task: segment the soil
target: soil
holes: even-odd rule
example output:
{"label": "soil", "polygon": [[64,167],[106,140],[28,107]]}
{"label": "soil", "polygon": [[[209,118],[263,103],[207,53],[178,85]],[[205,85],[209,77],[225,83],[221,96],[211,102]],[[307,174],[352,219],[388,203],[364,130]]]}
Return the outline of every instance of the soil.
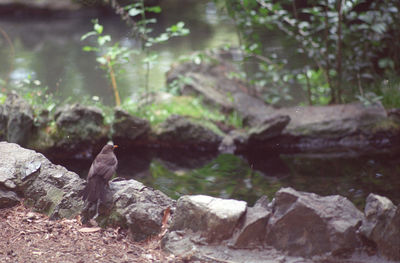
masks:
{"label": "soil", "polygon": [[32,211],[22,205],[10,208],[0,209],[0,262],[37,262],[78,263],[101,262],[144,262],[183,262],[185,261],[162,251],[160,245],[160,237],[155,237],[144,242],[135,242],[130,239],[126,230],[110,228],[104,229],[97,227],[83,226],[79,216],[73,219],[51,220],[46,216]]}

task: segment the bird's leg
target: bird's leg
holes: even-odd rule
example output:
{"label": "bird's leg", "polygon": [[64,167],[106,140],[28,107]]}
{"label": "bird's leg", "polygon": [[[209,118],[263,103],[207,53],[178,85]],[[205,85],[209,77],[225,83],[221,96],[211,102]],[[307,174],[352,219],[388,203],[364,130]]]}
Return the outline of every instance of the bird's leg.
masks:
{"label": "bird's leg", "polygon": [[99,216],[99,209],[100,203],[100,199],[98,199],[96,205],[96,213],[94,217],[93,218],[94,220],[98,218],[97,217]]}

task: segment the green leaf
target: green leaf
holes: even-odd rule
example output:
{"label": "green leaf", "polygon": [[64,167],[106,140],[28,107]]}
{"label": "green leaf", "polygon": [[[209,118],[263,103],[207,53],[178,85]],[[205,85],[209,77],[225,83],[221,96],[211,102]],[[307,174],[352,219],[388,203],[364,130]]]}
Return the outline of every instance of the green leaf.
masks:
{"label": "green leaf", "polygon": [[107,61],[105,57],[99,57],[95,59],[97,60],[96,61],[101,64],[104,65],[108,64],[107,63]]}
{"label": "green leaf", "polygon": [[133,17],[138,15],[142,13],[142,10],[137,8],[131,8],[128,13],[129,15]]}
{"label": "green leaf", "polygon": [[154,6],[152,7],[146,7],[145,10],[149,12],[160,13],[162,10],[160,6]]}
{"label": "green leaf", "polygon": [[92,32],[89,32],[83,35],[80,40],[82,41],[89,37],[93,35],[94,35],[98,34],[94,31],[90,31]]}
{"label": "green leaf", "polygon": [[103,30],[103,26],[97,23],[95,24],[94,25],[94,29],[96,33],[97,31],[97,34],[102,34]]}
{"label": "green leaf", "polygon": [[111,41],[111,36],[109,35],[105,35],[103,36],[99,36],[97,41],[98,41],[99,46],[103,46],[106,42]]}
{"label": "green leaf", "polygon": [[94,51],[98,51],[98,48],[90,46],[85,46],[81,49],[86,52]]}

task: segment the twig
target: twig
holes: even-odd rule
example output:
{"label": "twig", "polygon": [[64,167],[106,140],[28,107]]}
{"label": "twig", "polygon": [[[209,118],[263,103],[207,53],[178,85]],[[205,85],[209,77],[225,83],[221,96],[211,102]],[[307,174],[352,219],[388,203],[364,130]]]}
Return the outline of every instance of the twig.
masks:
{"label": "twig", "polygon": [[0,32],[6,40],[10,48],[10,53],[11,61],[9,70],[6,76],[5,83],[5,87],[7,86],[9,79],[9,77],[14,68],[15,50],[11,40],[10,39],[8,35],[5,30],[3,30],[0,26]]}

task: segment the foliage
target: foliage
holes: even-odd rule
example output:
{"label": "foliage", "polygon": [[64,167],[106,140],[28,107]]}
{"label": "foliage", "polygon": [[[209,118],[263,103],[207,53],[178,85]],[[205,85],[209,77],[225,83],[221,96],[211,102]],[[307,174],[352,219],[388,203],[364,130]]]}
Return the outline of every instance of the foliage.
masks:
{"label": "foliage", "polygon": [[150,25],[157,23],[157,19],[153,17],[149,18],[146,14],[150,13],[157,14],[162,11],[160,6],[146,6],[143,0],[134,0],[133,3],[123,7],[115,0],[111,0],[111,5],[114,9],[130,27],[133,33],[133,36],[142,42],[142,51],[145,55],[144,59],[134,61],[141,61],[146,70],[145,81],[145,85],[144,89],[146,93],[149,93],[149,86],[150,70],[158,61],[159,56],[157,52],[151,49],[154,45],[164,43],[173,37],[184,36],[188,35],[190,31],[185,26],[184,22],[180,21],[169,27],[162,33],[157,36],[153,36],[153,30]]}
{"label": "foliage", "polygon": [[[246,76],[252,84],[262,86],[276,85],[275,89],[297,83],[308,89],[306,82],[300,75],[309,74],[310,70],[322,73],[330,95],[330,102],[334,103],[341,102],[345,99],[345,95],[358,92],[359,88],[352,90],[344,90],[344,86],[351,87],[357,87],[364,85],[382,74],[400,71],[400,45],[398,40],[399,36],[400,22],[398,18],[399,2],[395,0],[374,1],[362,0],[351,1],[339,0],[316,0],[303,2],[284,0],[280,1],[268,0],[225,0],[226,9],[236,24],[243,51],[247,60],[254,59],[258,65],[255,75],[247,72]],[[294,49],[298,55],[303,56],[310,68],[305,70],[297,67],[293,67],[286,57],[268,50],[268,41],[265,41],[266,36],[272,30],[278,30],[283,31],[289,41],[296,43]],[[309,102],[326,102],[309,98]],[[320,86],[310,80],[310,86]],[[312,91],[307,94],[312,97]]]}
{"label": "foliage", "polygon": [[0,92],[0,106],[2,103],[3,105],[5,101],[7,96],[5,96],[7,95]]}
{"label": "foliage", "polygon": [[81,42],[91,36],[97,36],[96,46],[84,46],[83,49],[85,51],[94,51],[99,54],[96,60],[100,64],[102,69],[106,71],[109,78],[111,82],[114,93],[116,104],[119,107],[121,103],[117,85],[117,75],[115,71],[116,67],[117,67],[125,63],[129,60],[130,51],[125,47],[120,46],[118,42],[111,46],[108,45],[108,42],[111,42],[111,35],[103,35],[103,26],[99,24],[97,18],[91,21],[94,25],[93,30],[85,34],[81,37]]}
{"label": "foliage", "polygon": [[376,87],[371,88],[380,99],[382,103],[385,108],[400,108],[400,80],[398,77],[396,78],[385,79],[377,83]]}
{"label": "foliage", "polygon": [[239,115],[235,112],[225,116],[217,110],[210,109],[204,106],[201,98],[197,98],[185,96],[176,97],[172,96],[160,102],[150,103],[143,105],[135,104],[130,100],[125,101],[121,107],[126,110],[131,114],[139,116],[139,117],[148,119],[154,125],[158,124],[166,120],[170,116],[175,114],[189,117],[196,119],[201,120],[203,124],[206,124],[205,120],[209,122],[223,122],[238,128],[242,126],[242,120]]}
{"label": "foliage", "polygon": [[32,106],[36,116],[40,115],[40,112],[45,110],[49,112],[49,114],[53,114],[55,111],[57,106],[61,104],[60,101],[55,98],[51,93],[47,92],[48,88],[47,87],[43,87],[41,81],[36,79],[32,79],[32,76],[27,76],[29,77],[20,81],[16,82],[14,89]]}

